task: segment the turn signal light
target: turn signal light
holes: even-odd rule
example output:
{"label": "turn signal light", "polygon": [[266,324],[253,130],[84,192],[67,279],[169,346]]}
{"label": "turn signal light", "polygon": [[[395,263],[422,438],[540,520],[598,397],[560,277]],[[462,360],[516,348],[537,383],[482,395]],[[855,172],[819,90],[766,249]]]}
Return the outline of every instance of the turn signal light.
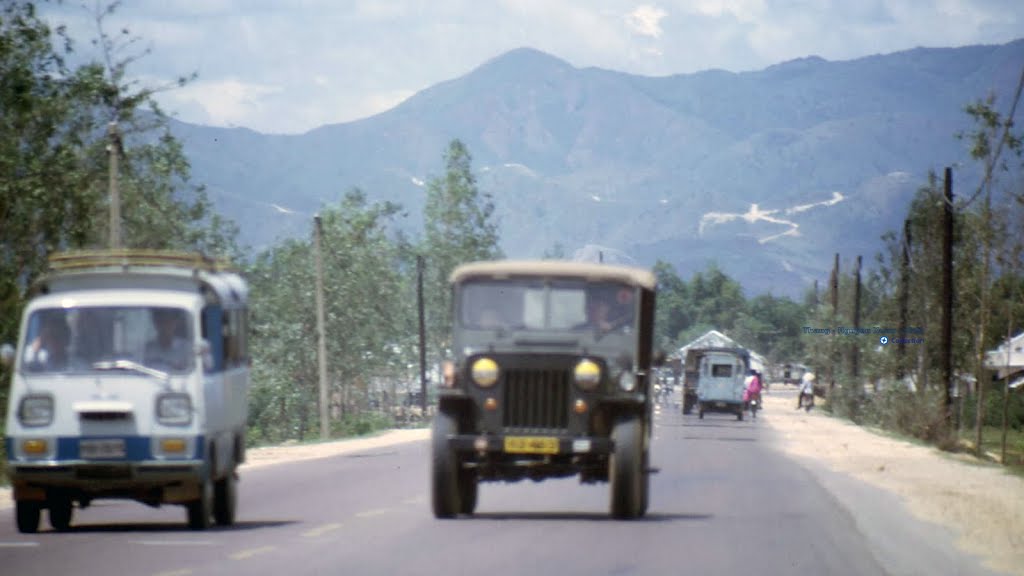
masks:
{"label": "turn signal light", "polygon": [[493,411],[497,409],[498,405],[497,400],[492,397],[488,397],[484,402],[484,408],[489,411]]}
{"label": "turn signal light", "polygon": [[25,454],[39,455],[47,453],[48,448],[48,444],[46,440],[40,439],[32,439],[23,441],[22,445],[22,449]]}
{"label": "turn signal light", "polygon": [[160,442],[161,451],[167,453],[183,453],[186,449],[186,443],[184,439],[176,438],[170,438],[166,439],[162,439]]}
{"label": "turn signal light", "polygon": [[453,388],[455,385],[455,366],[453,362],[449,360],[445,360],[442,365],[443,379],[444,386],[448,388]]}
{"label": "turn signal light", "polygon": [[574,409],[575,413],[579,414],[583,414],[587,412],[588,408],[587,403],[581,399],[577,399],[574,404]]}

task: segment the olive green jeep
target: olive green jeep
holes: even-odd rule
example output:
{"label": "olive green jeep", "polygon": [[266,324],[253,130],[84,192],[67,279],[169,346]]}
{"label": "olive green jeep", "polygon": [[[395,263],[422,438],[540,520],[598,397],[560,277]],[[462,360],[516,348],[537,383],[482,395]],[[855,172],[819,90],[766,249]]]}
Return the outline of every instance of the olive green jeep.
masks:
{"label": "olive green jeep", "polygon": [[649,452],[652,423],[653,366],[663,363],[664,353],[654,354],[652,345],[655,304],[655,276],[646,269],[589,263],[550,261],[494,261],[466,264],[455,269],[450,278],[453,292],[453,325],[452,358],[446,362],[432,432],[432,497],[434,514],[441,519],[475,512],[479,482],[532,480],[579,475],[581,483],[610,482],[610,514],[618,518],[642,517],[648,506]]}

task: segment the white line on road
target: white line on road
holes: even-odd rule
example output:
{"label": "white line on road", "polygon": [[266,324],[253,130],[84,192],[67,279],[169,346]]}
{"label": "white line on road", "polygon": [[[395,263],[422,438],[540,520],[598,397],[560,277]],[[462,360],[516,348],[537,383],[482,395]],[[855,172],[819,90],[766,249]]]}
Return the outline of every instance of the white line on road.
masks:
{"label": "white line on road", "polygon": [[234,560],[243,560],[258,555],[272,551],[277,548],[274,546],[264,546],[245,550],[231,554],[229,557]]}
{"label": "white line on road", "polygon": [[175,570],[155,573],[153,576],[187,576],[193,573],[191,569],[181,569],[179,570]]}
{"label": "white line on road", "polygon": [[152,541],[154,540],[145,540],[141,541],[134,541],[133,543],[148,546],[214,546],[215,542],[209,541],[180,540]]}
{"label": "white line on road", "polygon": [[310,530],[302,534],[302,536],[310,538],[320,537],[321,536],[328,532],[341,528],[343,524],[337,523],[333,523],[329,524],[326,524]]}
{"label": "white line on road", "polygon": [[0,542],[0,548],[16,548],[35,547],[39,546],[39,542]]}
{"label": "white line on road", "polygon": [[391,511],[391,508],[381,508],[360,512],[355,514],[356,517],[361,518],[367,518],[382,515],[387,513]]}
{"label": "white line on road", "polygon": [[420,504],[425,503],[425,497],[421,496],[416,496],[418,497],[408,498],[402,501],[403,504],[412,505],[416,505]]}

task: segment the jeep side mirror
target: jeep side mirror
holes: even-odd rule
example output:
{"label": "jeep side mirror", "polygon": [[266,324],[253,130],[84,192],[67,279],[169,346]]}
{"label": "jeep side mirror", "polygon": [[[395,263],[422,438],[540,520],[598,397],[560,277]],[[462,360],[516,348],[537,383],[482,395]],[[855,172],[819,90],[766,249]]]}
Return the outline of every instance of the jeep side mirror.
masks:
{"label": "jeep side mirror", "polygon": [[15,350],[13,346],[8,343],[4,343],[0,348],[0,363],[8,367],[12,366],[14,361],[15,355]]}

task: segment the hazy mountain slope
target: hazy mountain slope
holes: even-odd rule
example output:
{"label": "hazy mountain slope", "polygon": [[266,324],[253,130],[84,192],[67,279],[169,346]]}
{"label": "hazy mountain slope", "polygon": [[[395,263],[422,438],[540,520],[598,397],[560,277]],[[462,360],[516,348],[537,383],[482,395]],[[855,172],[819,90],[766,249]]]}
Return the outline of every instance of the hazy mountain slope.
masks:
{"label": "hazy mountain slope", "polygon": [[493,194],[502,226],[503,247],[509,256],[538,256],[558,242],[571,252],[595,245],[620,258],[648,265],[660,258],[674,263],[685,277],[713,259],[754,293],[798,294],[814,278],[826,279],[835,251],[850,259],[861,253],[870,263],[884,231],[900,227],[907,202],[930,170],[957,164],[956,185],[968,188],[978,180],[955,133],[970,127],[963,106],[994,91],[1004,111],[1024,62],[1024,39],[1006,45],[914,50],[841,62],[809,57],[746,73],[716,71],[652,78],[591,68],[580,69],[533,49],[517,49],[485,63],[468,74],[424,90],[393,109],[362,121],[322,127],[300,136],[278,136],[176,123],[174,127],[192,161],[195,180],[208,186],[221,209],[241,223],[244,241],[259,248],[284,235],[308,234],[312,212],[357,185],[372,198],[402,202],[408,214],[400,226],[415,233],[420,226],[425,181],[442,171],[441,155],[450,138],[461,138],[472,152],[481,188]]}

